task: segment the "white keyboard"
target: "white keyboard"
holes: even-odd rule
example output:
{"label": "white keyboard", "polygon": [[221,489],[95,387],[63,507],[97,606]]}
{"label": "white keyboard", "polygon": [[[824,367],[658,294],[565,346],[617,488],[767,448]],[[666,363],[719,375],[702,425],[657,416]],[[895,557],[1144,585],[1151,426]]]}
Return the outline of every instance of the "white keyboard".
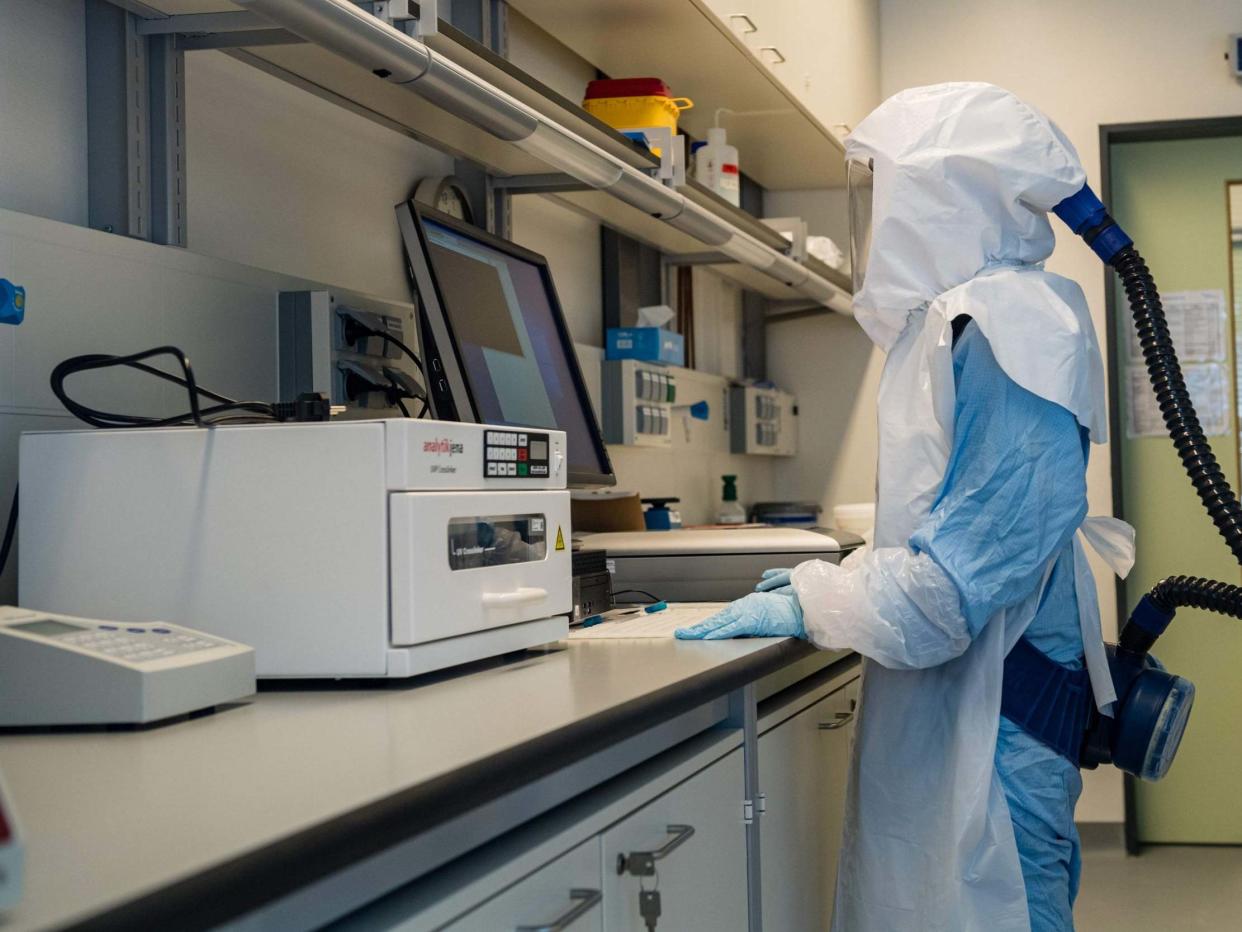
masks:
{"label": "white keyboard", "polygon": [[669,607],[659,612],[647,613],[640,608],[636,614],[614,614],[596,625],[572,629],[569,636],[571,640],[587,640],[641,638],[672,638],[677,628],[690,626],[704,620],[722,609],[727,603],[670,603]]}

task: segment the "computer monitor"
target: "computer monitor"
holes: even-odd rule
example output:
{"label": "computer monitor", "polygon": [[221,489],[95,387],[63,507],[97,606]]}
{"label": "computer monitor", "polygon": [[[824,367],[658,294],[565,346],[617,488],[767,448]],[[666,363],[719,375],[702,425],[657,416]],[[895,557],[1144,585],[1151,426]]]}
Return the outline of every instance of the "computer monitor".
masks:
{"label": "computer monitor", "polygon": [[432,414],[439,419],[517,426],[556,428],[567,433],[568,483],[576,488],[616,484],[613,471],[545,258],[412,200],[396,208],[418,310],[419,334]]}

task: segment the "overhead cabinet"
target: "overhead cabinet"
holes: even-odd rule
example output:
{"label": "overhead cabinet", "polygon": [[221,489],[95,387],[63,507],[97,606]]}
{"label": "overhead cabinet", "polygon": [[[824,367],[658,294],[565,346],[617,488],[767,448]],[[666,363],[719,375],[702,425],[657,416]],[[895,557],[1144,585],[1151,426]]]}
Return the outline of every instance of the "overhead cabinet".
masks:
{"label": "overhead cabinet", "polygon": [[855,125],[880,102],[878,62],[878,4],[871,0],[683,0],[688,3],[702,3],[733,33],[757,62],[812,114],[821,124],[836,132]]}

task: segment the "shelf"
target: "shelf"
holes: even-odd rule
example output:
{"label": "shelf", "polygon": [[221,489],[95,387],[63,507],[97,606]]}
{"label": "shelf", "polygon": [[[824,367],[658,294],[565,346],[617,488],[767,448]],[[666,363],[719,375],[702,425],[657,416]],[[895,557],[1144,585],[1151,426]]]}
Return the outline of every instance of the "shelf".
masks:
{"label": "shelf", "polygon": [[[187,48],[223,46],[229,55],[320,97],[452,155],[471,160],[500,178],[549,175],[550,163],[519,145],[456,116],[452,101],[436,101],[390,81],[380,80],[366,67],[320,45],[301,41],[228,48],[228,34],[222,31],[206,38],[187,36]],[[447,24],[441,22],[441,33],[426,42],[432,53],[465,71],[478,86],[490,85],[534,111],[548,123],[568,130],[622,165],[643,184],[628,183],[628,188],[667,190],[643,177],[657,164],[650,153],[585,112],[576,102],[565,98]],[[709,252],[713,249],[697,238],[701,227],[691,224],[692,235],[645,212],[653,194],[631,198],[639,207],[598,189],[550,195],[626,234],[676,256]],[[748,253],[762,247],[783,254],[788,244],[770,228],[692,181],[677,191],[718,229],[730,228],[750,238],[754,246],[730,252],[731,244],[722,248],[736,258],[749,262]],[[824,281],[805,284],[799,292],[755,268],[729,262],[714,267],[744,286],[771,298],[804,300],[809,292],[824,300],[829,284],[849,294],[848,280],[817,262],[804,268]],[[148,0],[147,5],[166,15],[243,12],[241,7],[221,0]],[[840,307],[840,294],[832,302]]]}
{"label": "shelf", "polygon": [[694,99],[696,106],[681,115],[679,127],[703,140],[719,106],[739,111],[784,111],[781,115],[725,119],[730,143],[738,147],[742,169],[762,186],[771,190],[836,188],[845,186],[844,148],[839,139],[810,113],[751,53],[742,40],[699,0],[588,0],[509,0],[509,5],[598,68],[613,77],[653,75],[663,78],[677,95]]}

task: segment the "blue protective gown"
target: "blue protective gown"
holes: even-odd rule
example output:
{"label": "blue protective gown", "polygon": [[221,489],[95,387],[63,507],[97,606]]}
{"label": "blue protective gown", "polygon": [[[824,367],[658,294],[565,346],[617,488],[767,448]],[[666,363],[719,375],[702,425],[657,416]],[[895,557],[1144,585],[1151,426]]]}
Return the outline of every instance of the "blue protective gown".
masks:
{"label": "blue protective gown", "polygon": [[[912,550],[928,554],[955,584],[972,637],[999,609],[1016,604],[1039,586],[1049,560],[1056,558],[1043,598],[1025,636],[1051,659],[1075,668],[1081,667],[1083,650],[1074,580],[1072,537],[1086,514],[1087,434],[1067,410],[1018,386],[1000,368],[978,326],[969,322],[954,344],[953,358],[956,393],[953,448],[941,492],[927,519],[909,540]],[[1081,790],[1081,776],[1073,764],[1002,717],[994,760],[1013,822],[1033,932],[1073,929],[1072,908],[1080,877],[1079,842],[1072,815]]]}

